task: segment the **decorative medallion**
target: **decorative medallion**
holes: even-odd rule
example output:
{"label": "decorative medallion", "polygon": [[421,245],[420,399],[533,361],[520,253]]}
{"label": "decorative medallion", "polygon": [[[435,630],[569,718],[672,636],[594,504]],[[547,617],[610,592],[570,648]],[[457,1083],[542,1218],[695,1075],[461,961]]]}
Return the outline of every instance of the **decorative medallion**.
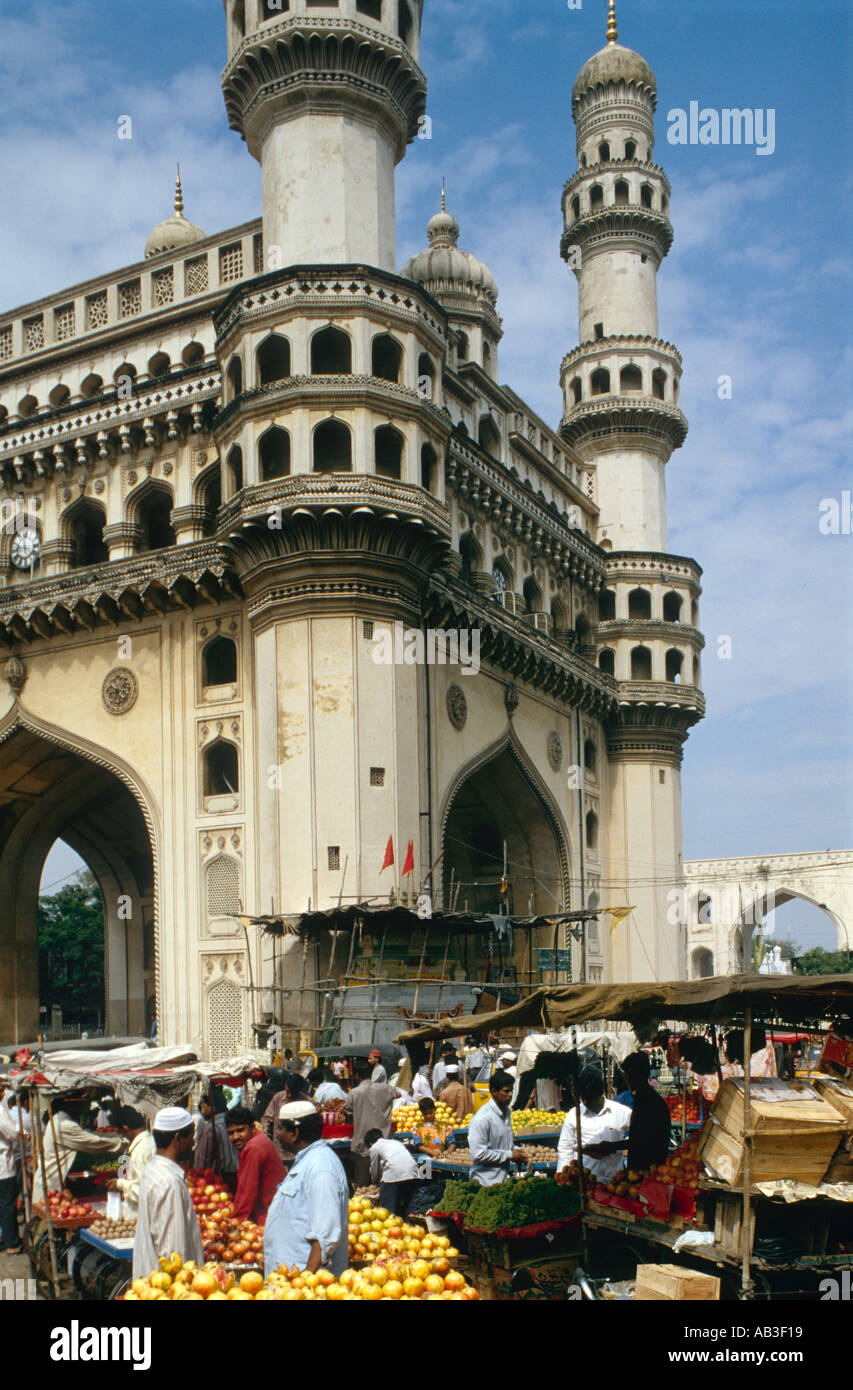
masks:
{"label": "decorative medallion", "polygon": [[549,732],[547,743],[547,751],[549,763],[554,771],[559,771],[562,765],[563,757],[563,748],[561,739],[559,735],[556,731]]}
{"label": "decorative medallion", "polygon": [[27,678],[27,673],[24,663],[16,656],[12,656],[5,665],[3,674],[15,697],[19,696]]}
{"label": "decorative medallion", "polygon": [[123,715],[132,708],[137,698],[138,687],[135,675],[128,668],[114,668],[105,678],[102,689],[102,697],[103,703],[108,712],[113,715]]}
{"label": "decorative medallion", "polygon": [[505,695],[504,697],[506,710],[511,719],[519,703],[519,697],[517,687],[513,684],[508,684],[505,688]]}
{"label": "decorative medallion", "polygon": [[467,701],[463,691],[458,684],[452,684],[448,689],[446,698],[448,718],[455,729],[460,730],[464,727],[467,719]]}

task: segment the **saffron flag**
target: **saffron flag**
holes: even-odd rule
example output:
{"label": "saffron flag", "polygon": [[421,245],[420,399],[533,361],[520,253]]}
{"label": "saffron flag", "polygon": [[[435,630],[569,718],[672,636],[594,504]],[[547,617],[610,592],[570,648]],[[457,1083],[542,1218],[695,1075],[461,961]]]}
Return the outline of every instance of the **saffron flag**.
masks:
{"label": "saffron flag", "polygon": [[401,873],[402,878],[414,871],[413,841],[410,839],[409,841],[404,863]]}
{"label": "saffron flag", "polygon": [[604,909],[601,910],[606,914],[610,915],[612,919],[610,929],[611,934],[619,924],[634,910],[634,905]]}
{"label": "saffron flag", "polygon": [[384,871],[388,867],[393,866],[395,861],[394,859],[393,836],[390,836],[388,842],[383,863],[381,867],[380,872]]}

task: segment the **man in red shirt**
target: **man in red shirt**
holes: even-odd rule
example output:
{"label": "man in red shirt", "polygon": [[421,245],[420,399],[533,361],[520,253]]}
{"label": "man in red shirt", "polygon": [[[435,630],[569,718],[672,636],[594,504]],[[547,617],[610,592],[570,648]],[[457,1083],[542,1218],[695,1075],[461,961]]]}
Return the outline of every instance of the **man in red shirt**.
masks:
{"label": "man in red shirt", "polygon": [[236,1216],[242,1220],[251,1220],[260,1226],[264,1224],[269,1206],[278,1187],[285,1177],[285,1169],[273,1144],[261,1131],[256,1129],[251,1112],[246,1107],[238,1106],[226,1112],[228,1136],[240,1156],[235,1201]]}

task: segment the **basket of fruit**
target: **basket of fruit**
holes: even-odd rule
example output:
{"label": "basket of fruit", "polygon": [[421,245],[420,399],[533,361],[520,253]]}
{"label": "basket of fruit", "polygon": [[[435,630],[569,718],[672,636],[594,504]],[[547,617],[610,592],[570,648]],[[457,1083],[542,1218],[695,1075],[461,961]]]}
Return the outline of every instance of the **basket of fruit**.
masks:
{"label": "basket of fruit", "polygon": [[[48,1195],[50,1219],[54,1228],[68,1230],[81,1229],[90,1225],[97,1215],[91,1203],[78,1200],[67,1188],[60,1191],[50,1191]],[[44,1202],[33,1202],[32,1207],[33,1215],[41,1219],[47,1219]]]}

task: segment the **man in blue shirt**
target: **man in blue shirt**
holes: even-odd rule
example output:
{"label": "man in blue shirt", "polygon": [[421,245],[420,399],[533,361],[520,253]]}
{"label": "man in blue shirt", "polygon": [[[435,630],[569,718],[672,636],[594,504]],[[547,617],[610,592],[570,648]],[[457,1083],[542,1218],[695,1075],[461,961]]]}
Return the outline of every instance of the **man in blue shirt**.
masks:
{"label": "man in blue shirt", "polygon": [[470,1178],[486,1186],[499,1184],[509,1177],[512,1161],[527,1163],[528,1157],[523,1149],[516,1147],[514,1142],[510,1107],[514,1086],[514,1078],[500,1070],[493,1074],[489,1083],[491,1099],[477,1111],[469,1127],[468,1137],[471,1160]]}
{"label": "man in blue shirt", "polygon": [[268,1276],[282,1266],[315,1272],[324,1266],[337,1277],[348,1267],[348,1185],[342,1164],[331,1148],[322,1139],[323,1117],[310,1102],[298,1101],[283,1105],[278,1117],[278,1137],[283,1149],[296,1154],[291,1169],[277,1190],[269,1209],[264,1230],[265,1271]]}

